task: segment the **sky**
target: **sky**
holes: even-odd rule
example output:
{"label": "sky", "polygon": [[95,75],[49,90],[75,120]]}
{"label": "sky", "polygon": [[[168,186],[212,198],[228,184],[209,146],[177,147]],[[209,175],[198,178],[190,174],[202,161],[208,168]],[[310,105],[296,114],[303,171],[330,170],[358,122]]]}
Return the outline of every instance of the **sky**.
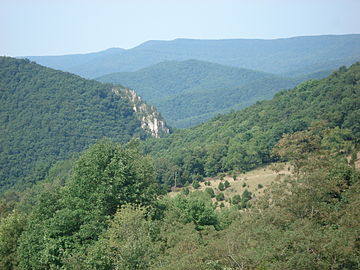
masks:
{"label": "sky", "polygon": [[94,52],[113,47],[118,47],[127,49],[132,48],[148,40],[171,40],[177,38],[215,39],[240,38],[252,38],[269,39],[308,35],[345,34],[360,33],[360,0],[0,0],[0,55],[15,56],[57,55]]}

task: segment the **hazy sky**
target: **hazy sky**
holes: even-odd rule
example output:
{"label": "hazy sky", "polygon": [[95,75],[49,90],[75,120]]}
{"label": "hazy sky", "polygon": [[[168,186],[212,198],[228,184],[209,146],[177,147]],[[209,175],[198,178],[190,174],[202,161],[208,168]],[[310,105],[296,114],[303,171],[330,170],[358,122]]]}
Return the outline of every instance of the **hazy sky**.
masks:
{"label": "hazy sky", "polygon": [[1,15],[0,20],[0,55],[16,56],[35,55],[50,55],[91,52],[113,47],[132,48],[147,40],[169,40],[177,38],[192,38],[211,39],[234,38],[278,38],[305,35],[338,34],[360,33],[360,0],[178,0],[0,0]]}

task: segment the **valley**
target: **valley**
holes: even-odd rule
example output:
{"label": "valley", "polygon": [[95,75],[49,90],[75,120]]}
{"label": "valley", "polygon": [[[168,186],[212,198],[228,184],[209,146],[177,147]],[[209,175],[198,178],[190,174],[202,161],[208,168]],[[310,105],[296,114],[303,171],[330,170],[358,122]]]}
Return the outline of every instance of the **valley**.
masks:
{"label": "valley", "polygon": [[271,40],[201,40],[179,39],[168,41],[149,41],[129,50],[115,48],[97,53],[23,59],[0,56],[0,270],[71,270],[75,269],[104,270],[161,270],[316,269],[359,269],[360,265],[360,173],[359,169],[360,141],[360,88],[359,35],[301,37]]}

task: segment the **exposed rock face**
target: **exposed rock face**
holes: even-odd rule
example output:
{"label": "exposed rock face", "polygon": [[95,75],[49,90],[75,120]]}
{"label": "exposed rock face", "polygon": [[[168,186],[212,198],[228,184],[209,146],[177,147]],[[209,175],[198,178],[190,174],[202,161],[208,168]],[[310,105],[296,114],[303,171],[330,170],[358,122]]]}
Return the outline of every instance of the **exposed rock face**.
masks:
{"label": "exposed rock face", "polygon": [[141,97],[137,95],[137,93],[133,90],[128,88],[114,87],[112,90],[114,93],[124,98],[128,99],[132,107],[138,118],[141,122],[141,126],[144,130],[148,132],[154,137],[158,138],[166,134],[169,134],[170,131],[165,122],[159,113],[154,106],[151,106],[142,101]]}

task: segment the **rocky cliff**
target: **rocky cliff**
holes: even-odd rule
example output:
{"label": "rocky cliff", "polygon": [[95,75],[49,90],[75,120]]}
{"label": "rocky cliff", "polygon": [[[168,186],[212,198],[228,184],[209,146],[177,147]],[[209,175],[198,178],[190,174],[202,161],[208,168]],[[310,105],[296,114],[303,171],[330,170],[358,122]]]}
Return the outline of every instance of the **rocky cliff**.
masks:
{"label": "rocky cliff", "polygon": [[152,135],[152,136],[157,138],[161,137],[166,134],[169,134],[170,131],[166,124],[165,120],[161,116],[154,106],[151,106],[142,101],[141,97],[137,95],[137,93],[133,90],[128,88],[124,88],[117,86],[118,87],[113,87],[112,91],[116,94],[122,97],[127,99],[130,103],[139,120],[141,121],[141,127],[146,131]]}

